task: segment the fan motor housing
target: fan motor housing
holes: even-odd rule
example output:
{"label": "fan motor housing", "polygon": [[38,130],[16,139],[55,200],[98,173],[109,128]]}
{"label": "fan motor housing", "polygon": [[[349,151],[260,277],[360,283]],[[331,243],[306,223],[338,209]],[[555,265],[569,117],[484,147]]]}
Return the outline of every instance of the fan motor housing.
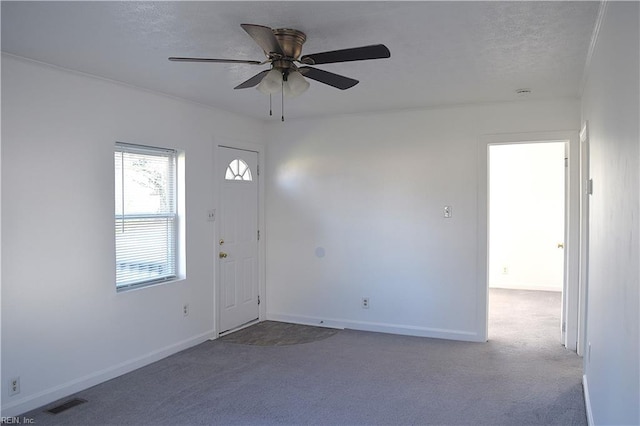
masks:
{"label": "fan motor housing", "polygon": [[286,59],[293,60],[298,59],[302,51],[302,47],[306,40],[306,34],[301,31],[294,29],[281,28],[272,30],[281,47]]}

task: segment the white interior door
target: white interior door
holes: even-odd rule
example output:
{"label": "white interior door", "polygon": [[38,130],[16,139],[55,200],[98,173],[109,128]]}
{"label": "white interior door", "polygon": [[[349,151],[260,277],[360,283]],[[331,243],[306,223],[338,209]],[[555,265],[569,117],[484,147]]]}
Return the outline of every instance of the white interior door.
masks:
{"label": "white interior door", "polygon": [[256,152],[224,147],[218,147],[218,178],[220,183],[219,224],[219,238],[217,242],[218,277],[219,287],[218,300],[220,324],[218,328],[219,333],[227,332],[259,318],[258,277],[258,174],[257,170],[258,156]]}
{"label": "white interior door", "polygon": [[[567,325],[570,308],[569,289],[570,281],[569,254],[568,250],[565,250],[564,255],[564,270],[561,319],[561,330],[560,335],[561,341],[566,347],[567,343]],[[565,199],[565,206],[564,221],[565,225],[564,232],[564,239],[566,245],[569,240],[569,234],[570,213],[569,206],[570,200],[568,196]],[[569,160],[569,148],[568,143],[565,147],[565,154],[564,183],[565,193],[568,194],[570,189],[570,180],[568,164]]]}

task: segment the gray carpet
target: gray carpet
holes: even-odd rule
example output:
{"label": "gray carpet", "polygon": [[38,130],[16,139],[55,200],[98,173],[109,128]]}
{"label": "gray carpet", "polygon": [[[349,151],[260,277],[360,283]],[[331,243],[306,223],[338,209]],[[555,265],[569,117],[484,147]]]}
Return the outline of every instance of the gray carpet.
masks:
{"label": "gray carpet", "polygon": [[[558,315],[547,305],[558,302],[555,294],[535,294],[527,300],[528,293],[491,290],[490,343],[469,343],[345,330],[324,339],[302,344],[282,346],[243,345],[219,340],[207,342],[143,368],[76,394],[88,402],[56,415],[43,412],[46,407],[26,414],[39,425],[104,425],[108,424],[173,425],[266,425],[274,424],[378,425],[586,425],[586,420],[581,385],[581,359],[561,346],[557,340]],[[522,327],[519,331],[507,330],[511,325]]]}
{"label": "gray carpet", "polygon": [[554,347],[560,343],[561,327],[561,292],[495,289],[491,289],[489,300],[489,340],[510,345],[541,346],[547,346]]}
{"label": "gray carpet", "polygon": [[329,328],[309,326],[279,322],[271,321],[265,321],[232,333],[218,339],[223,342],[232,343],[265,346],[278,346],[307,343],[324,339],[334,335],[339,330]]}

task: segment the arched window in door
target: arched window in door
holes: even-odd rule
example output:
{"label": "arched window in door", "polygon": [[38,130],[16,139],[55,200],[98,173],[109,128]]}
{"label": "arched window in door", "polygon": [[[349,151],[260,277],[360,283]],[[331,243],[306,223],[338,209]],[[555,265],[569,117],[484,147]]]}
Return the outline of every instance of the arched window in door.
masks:
{"label": "arched window in door", "polygon": [[251,172],[247,163],[240,159],[233,159],[229,164],[226,170],[225,177],[226,181],[227,180],[248,181],[252,181],[252,176]]}

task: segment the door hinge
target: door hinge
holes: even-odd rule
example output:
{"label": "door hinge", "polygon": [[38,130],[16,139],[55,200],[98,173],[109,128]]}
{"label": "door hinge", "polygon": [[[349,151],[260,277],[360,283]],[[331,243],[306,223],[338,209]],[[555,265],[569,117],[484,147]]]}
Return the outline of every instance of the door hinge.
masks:
{"label": "door hinge", "polygon": [[257,233],[257,240],[260,240],[260,230],[258,230]]}
{"label": "door hinge", "polygon": [[256,170],[258,177],[260,174],[260,169],[259,165],[257,165]]}
{"label": "door hinge", "polygon": [[563,322],[562,325],[562,332],[566,332],[566,322]]}
{"label": "door hinge", "polygon": [[564,158],[564,166],[567,167],[568,167],[569,163],[569,159],[568,158]]}
{"label": "door hinge", "polygon": [[593,179],[588,179],[587,182],[586,187],[586,191],[587,195],[593,195]]}
{"label": "door hinge", "polygon": [[259,294],[257,298],[258,304],[259,306],[261,302],[260,300],[260,298]]}

